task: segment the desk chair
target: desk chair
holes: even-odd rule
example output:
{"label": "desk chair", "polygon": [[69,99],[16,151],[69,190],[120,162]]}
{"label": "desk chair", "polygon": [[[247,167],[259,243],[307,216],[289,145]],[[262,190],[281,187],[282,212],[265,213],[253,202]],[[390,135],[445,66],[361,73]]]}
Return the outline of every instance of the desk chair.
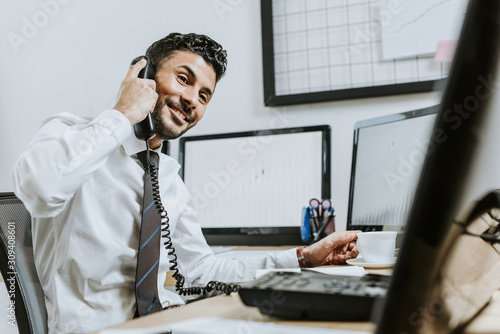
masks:
{"label": "desk chair", "polygon": [[[43,334],[48,333],[47,324],[47,315],[43,293],[34,264],[31,225],[31,217],[21,201],[12,193],[0,193],[0,269],[11,299],[11,290],[15,289],[14,298],[16,324],[20,334]],[[15,244],[14,253],[12,253],[13,242]]]}

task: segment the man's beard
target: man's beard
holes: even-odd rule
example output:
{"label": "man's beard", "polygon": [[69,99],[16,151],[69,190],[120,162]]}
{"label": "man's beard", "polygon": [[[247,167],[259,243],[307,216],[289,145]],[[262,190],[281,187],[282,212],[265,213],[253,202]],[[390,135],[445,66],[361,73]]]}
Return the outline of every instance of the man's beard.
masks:
{"label": "man's beard", "polygon": [[158,100],[152,113],[152,119],[155,129],[157,135],[164,140],[176,139],[185,133],[191,127],[189,126],[183,130],[179,130],[173,126],[169,127],[163,120],[162,111],[165,105],[173,105],[182,110],[188,117],[188,123],[191,113],[185,105],[181,103],[174,102],[171,98],[167,97],[161,101]]}

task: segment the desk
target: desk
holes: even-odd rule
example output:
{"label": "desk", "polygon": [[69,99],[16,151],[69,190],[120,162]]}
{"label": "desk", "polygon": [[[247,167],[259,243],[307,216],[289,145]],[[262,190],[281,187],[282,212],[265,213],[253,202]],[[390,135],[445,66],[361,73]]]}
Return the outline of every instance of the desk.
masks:
{"label": "desk", "polygon": [[[271,321],[277,324],[299,326],[306,326],[333,329],[339,329],[360,330],[370,332],[375,331],[375,324],[364,322],[337,322],[315,321],[282,321],[278,319],[261,314],[257,308],[245,306],[241,301],[238,294],[234,293],[228,296],[221,295],[191,303],[178,308],[174,308],[141,318],[131,320],[123,324],[111,327],[116,329],[135,328],[145,328],[201,317],[209,317],[214,316],[242,320],[269,322]],[[99,332],[93,332],[93,334],[97,334]]]}
{"label": "desk", "polygon": [[[271,322],[282,325],[305,326],[332,329],[338,329],[374,332],[377,326],[374,323],[366,322],[345,322],[311,321],[285,321],[261,314],[257,308],[245,306],[241,301],[238,294],[234,293],[229,296],[222,295],[197,301],[178,308],[171,309],[141,318],[128,321],[122,324],[111,327],[116,329],[137,328],[146,328],[195,318],[216,316],[233,319],[252,321]],[[500,290],[494,296],[492,301],[470,325],[466,328],[465,333],[484,334],[496,334],[500,333]],[[385,274],[390,274],[392,270],[382,269],[368,271],[372,273]],[[96,334],[99,332],[94,332],[91,334]]]}

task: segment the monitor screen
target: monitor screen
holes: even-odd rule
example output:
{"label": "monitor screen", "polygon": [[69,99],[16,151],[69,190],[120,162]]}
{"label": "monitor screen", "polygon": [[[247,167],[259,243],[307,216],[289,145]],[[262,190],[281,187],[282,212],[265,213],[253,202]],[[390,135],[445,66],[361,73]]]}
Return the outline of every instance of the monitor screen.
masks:
{"label": "monitor screen", "polygon": [[210,245],[290,245],[301,244],[300,231],[302,208],[307,206],[310,198],[330,198],[330,126],[317,126],[184,137],[180,139],[180,149],[181,175],[191,195],[194,209],[199,219],[205,237]]}
{"label": "monitor screen", "polygon": [[436,119],[437,106],[360,121],[355,124],[354,135],[353,153],[349,199],[347,229],[368,231],[377,230],[403,230],[405,225],[429,142],[430,134]]}
{"label": "monitor screen", "polygon": [[[384,306],[375,333],[454,333],[471,332],[464,328],[487,304],[500,286],[500,255],[498,245],[500,239],[498,191],[489,195],[485,195],[493,189],[498,189],[499,179],[496,173],[498,169],[497,158],[500,96],[496,87],[499,76],[500,42],[500,2],[496,0],[470,0],[449,76],[432,133],[431,140],[410,212],[406,230]],[[481,183],[482,195],[475,195]]]}

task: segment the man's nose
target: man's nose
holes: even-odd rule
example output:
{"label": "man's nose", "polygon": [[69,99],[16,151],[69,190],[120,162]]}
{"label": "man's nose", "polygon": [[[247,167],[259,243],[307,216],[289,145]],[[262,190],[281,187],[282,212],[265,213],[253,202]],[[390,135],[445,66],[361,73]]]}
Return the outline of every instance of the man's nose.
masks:
{"label": "man's nose", "polygon": [[187,88],[183,93],[181,97],[181,101],[182,101],[188,106],[193,109],[196,107],[197,99],[198,98],[197,95],[196,89],[192,88]]}

